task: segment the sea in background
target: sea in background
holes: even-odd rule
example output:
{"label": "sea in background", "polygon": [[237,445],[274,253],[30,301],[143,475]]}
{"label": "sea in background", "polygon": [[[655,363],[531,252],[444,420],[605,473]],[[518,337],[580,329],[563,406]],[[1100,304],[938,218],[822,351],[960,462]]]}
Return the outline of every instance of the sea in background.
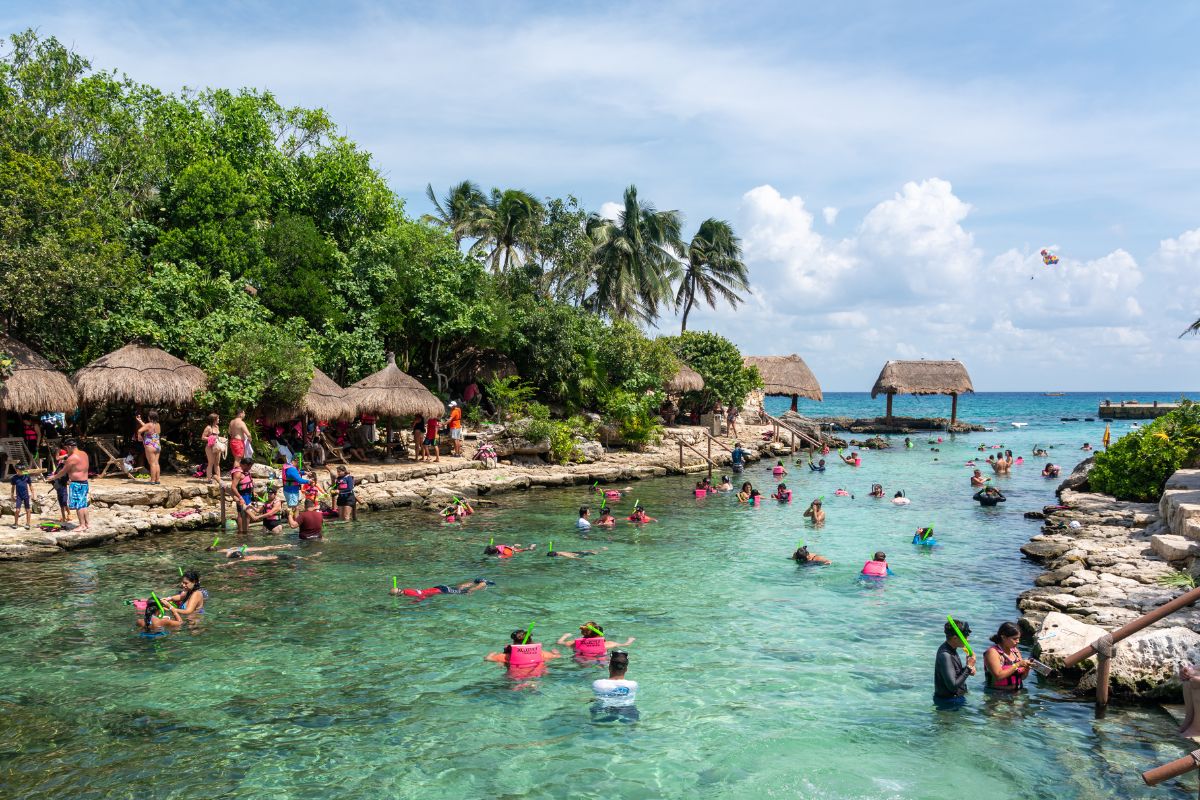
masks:
{"label": "sea in background", "polygon": [[[982,393],[960,399],[960,417],[995,428],[985,433],[913,436],[915,447],[865,453],[861,469],[832,464],[823,475],[786,460],[796,503],[742,507],[730,495],[693,499],[691,477],[636,482],[616,508],[623,513],[638,499],[659,522],[579,535],[573,524],[580,503],[598,504],[586,487],[506,495],[458,527],[419,512],[370,513],[354,524],[329,526],[326,541],[296,549],[312,560],[228,566],[203,550],[214,534],[194,532],[124,542],[41,561],[0,564],[0,793],[6,798],[265,798],[495,797],[700,798],[1193,797],[1196,777],[1149,790],[1138,773],[1187,752],[1168,715],[1155,708],[1115,708],[1096,721],[1090,704],[1036,679],[1017,697],[988,695],[977,677],[965,708],[942,713],[931,702],[933,660],[947,612],[970,621],[980,651],[1039,571],[1018,552],[1040,524],[1021,515],[1053,501],[1056,482],[1040,478],[1039,444],[1068,472],[1104,433],[1095,408],[1103,398],[1175,401],[1179,394],[1125,392],[1065,395]],[[516,682],[482,658],[528,624],[547,646],[591,619],[619,642],[632,635],[630,677],[640,682],[638,722],[608,722],[589,713],[590,682],[606,671],[565,657],[533,682]],[[191,630],[148,641],[135,633],[126,599],[169,589],[181,568],[199,568],[211,595],[206,616]],[[972,502],[968,476],[979,445],[1010,448],[1027,461],[996,481],[1011,499],[987,510]],[[413,601],[387,596],[394,575],[402,586],[425,587],[485,576],[497,584],[486,592]],[[502,563],[481,554],[489,539],[601,551],[576,562],[528,552]],[[822,404],[801,402],[810,415],[878,415],[884,399],[832,392]],[[895,414],[947,416],[949,398],[898,398]],[[885,550],[896,576],[865,583],[856,574],[874,550]],[[829,567],[798,567],[787,557],[800,541],[834,561]],[[829,524],[814,530],[800,516],[808,498],[825,497]],[[908,507],[865,496],[874,481],[912,498]],[[931,550],[910,545],[915,528],[933,524],[940,544]],[[742,475],[765,491],[775,485],[767,461]]]}

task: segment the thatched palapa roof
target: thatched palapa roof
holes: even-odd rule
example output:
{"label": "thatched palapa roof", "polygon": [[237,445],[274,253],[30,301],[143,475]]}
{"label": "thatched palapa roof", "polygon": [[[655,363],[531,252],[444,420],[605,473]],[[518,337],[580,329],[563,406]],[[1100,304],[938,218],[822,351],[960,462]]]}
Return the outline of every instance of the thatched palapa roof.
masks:
{"label": "thatched palapa roof", "polygon": [[384,369],[354,384],[346,390],[358,413],[384,417],[400,417],[419,414],[426,416],[441,416],[445,410],[443,403],[417,380],[406,374],[397,367],[393,353],[388,353],[388,362]]}
{"label": "thatched palapa roof", "polygon": [[884,365],[872,390],[872,399],[880,394],[945,395],[956,395],[975,391],[964,364],[955,360],[925,360],[909,361],[891,360]]}
{"label": "thatched palapa roof", "polygon": [[788,356],[748,356],[744,358],[745,366],[757,366],[764,383],[764,393],[769,396],[797,396],[823,402],[822,390],[815,376],[801,357],[793,354]]}
{"label": "thatched palapa roof", "polygon": [[134,343],[99,358],[77,371],[73,377],[81,404],[90,406],[121,403],[139,406],[186,406],[192,404],[196,392],[203,390],[207,384],[207,378],[202,370],[160,349]]}
{"label": "thatched palapa roof", "polygon": [[289,409],[267,409],[264,413],[266,420],[272,423],[308,416],[321,420],[341,420],[354,418],[356,411],[355,404],[351,401],[347,390],[341,387],[320,369],[314,369],[313,377],[308,390],[297,407]]}
{"label": "thatched palapa roof", "polygon": [[65,374],[55,369],[49,361],[22,343],[0,333],[0,351],[8,354],[13,358],[12,375],[0,383],[0,410],[23,414],[32,414],[44,412],[71,412],[78,406],[76,391]]}
{"label": "thatched palapa roof", "polygon": [[668,393],[679,394],[690,391],[699,391],[703,389],[705,384],[702,376],[686,364],[681,363],[679,369],[673,377],[669,380],[664,388]]}

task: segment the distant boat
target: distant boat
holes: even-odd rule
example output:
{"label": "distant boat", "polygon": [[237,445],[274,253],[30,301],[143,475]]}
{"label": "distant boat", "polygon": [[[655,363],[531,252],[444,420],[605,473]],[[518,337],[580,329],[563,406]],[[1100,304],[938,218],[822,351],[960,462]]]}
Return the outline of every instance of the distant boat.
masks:
{"label": "distant boat", "polygon": [[1024,427],[1029,424],[1025,422],[1013,422],[1009,424],[1013,427],[1018,428]]}
{"label": "distant boat", "polygon": [[1065,396],[1065,393],[1059,392],[1052,393],[1044,393],[1043,396],[1052,397],[1060,397]]}

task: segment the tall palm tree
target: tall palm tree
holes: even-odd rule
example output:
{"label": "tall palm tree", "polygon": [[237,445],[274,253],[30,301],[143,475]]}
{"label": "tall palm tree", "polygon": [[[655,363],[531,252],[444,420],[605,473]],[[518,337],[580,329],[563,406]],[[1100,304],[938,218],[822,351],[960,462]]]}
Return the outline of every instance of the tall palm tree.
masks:
{"label": "tall palm tree", "polygon": [[486,252],[494,273],[499,274],[508,270],[510,265],[523,263],[526,254],[536,246],[538,228],[545,210],[542,203],[529,193],[518,189],[499,190],[494,188],[490,197],[480,209],[473,229],[479,238],[473,248],[477,252]]}
{"label": "tall palm tree", "polygon": [[699,295],[709,307],[715,308],[719,297],[735,307],[743,300],[738,293],[749,290],[747,268],[742,259],[741,242],[727,221],[710,218],[702,223],[688,246],[682,278],[675,299],[677,309],[682,307],[681,333],[685,331],[689,312]]}
{"label": "tall palm tree", "polygon": [[658,211],[652,204],[639,200],[636,186],[631,185],[624,192],[624,207],[615,221],[592,214],[587,221],[587,233],[594,243],[595,290],[586,304],[593,310],[614,319],[654,322],[658,318],[660,307],[670,300],[671,285],[680,275],[679,257],[684,249],[681,234],[681,217],[678,211]]}
{"label": "tall palm tree", "polygon": [[421,220],[427,223],[440,224],[450,231],[457,245],[461,244],[463,239],[476,237],[480,210],[486,205],[487,199],[477,184],[468,180],[464,180],[450,188],[440,202],[436,196],[431,184],[427,184],[426,194],[437,213],[423,215]]}

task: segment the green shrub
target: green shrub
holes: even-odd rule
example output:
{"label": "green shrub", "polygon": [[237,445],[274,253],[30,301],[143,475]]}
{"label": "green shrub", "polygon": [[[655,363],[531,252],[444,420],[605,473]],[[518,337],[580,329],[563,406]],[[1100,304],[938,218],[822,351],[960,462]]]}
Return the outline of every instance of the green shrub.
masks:
{"label": "green shrub", "polygon": [[523,415],[535,396],[534,387],[523,383],[516,377],[502,377],[492,381],[485,383],[486,391],[496,409],[497,421],[502,422],[506,421],[507,415],[518,416]]}
{"label": "green shrub", "polygon": [[661,440],[662,426],[656,413],[662,402],[663,396],[661,392],[651,392],[639,393],[618,389],[608,394],[604,402],[605,417],[618,428],[620,437],[626,445],[637,450],[641,450],[651,443],[656,443]]}
{"label": "green shrub", "polygon": [[1114,496],[1118,499],[1153,503],[1160,498],[1166,481],[1176,470],[1194,463],[1200,451],[1200,405],[1184,400],[1180,407],[1149,424],[1120,438],[1105,451],[1096,453],[1095,465],[1088,478],[1090,487],[1095,491]]}
{"label": "green shrub", "polygon": [[688,365],[703,377],[706,386],[701,392],[688,392],[687,399],[704,410],[711,409],[719,401],[728,407],[741,408],[750,392],[763,386],[757,367],[745,367],[740,351],[731,341],[718,334],[705,331],[687,331],[677,337],[670,337],[667,341],[681,361]]}

